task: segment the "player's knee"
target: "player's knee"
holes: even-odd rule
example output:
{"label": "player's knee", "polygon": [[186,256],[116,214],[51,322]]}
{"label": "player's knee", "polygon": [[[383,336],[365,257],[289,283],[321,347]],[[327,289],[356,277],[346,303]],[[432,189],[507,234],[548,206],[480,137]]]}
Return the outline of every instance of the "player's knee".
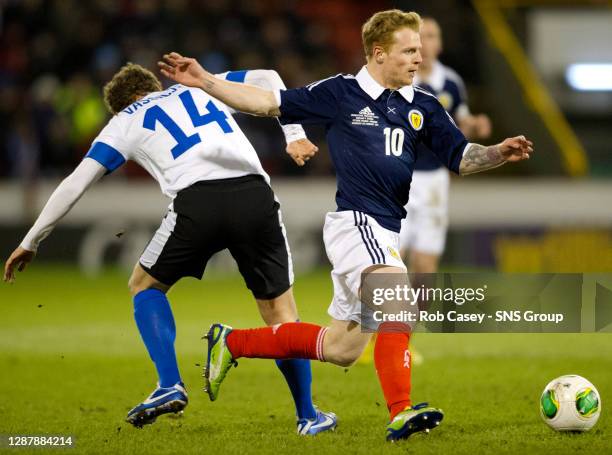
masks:
{"label": "player's knee", "polygon": [[256,299],[260,313],[262,317],[268,326],[289,322],[294,322],[298,320],[298,315],[295,302],[292,291],[292,288],[289,289],[277,297],[270,299]]}
{"label": "player's knee", "polygon": [[436,265],[431,263],[432,262],[418,262],[414,264],[414,265],[411,269],[413,273],[420,274],[435,273],[437,269]]}
{"label": "player's knee", "polygon": [[128,288],[131,295],[134,296],[140,292],[146,289],[143,284],[142,281],[133,275],[132,275],[128,281]]}
{"label": "player's knee", "polygon": [[134,272],[128,281],[128,288],[131,295],[134,296],[139,293],[145,290],[153,288],[157,288],[154,283]]}
{"label": "player's knee", "polygon": [[157,289],[165,293],[169,290],[170,286],[162,283],[158,281],[150,275],[137,263],[128,281],[128,288],[132,296],[133,296],[147,289]]}
{"label": "player's knee", "polygon": [[164,293],[168,290],[166,286],[158,284],[152,283],[136,282],[128,281],[128,288],[131,296],[135,296],[141,292],[150,289],[156,289]]}
{"label": "player's knee", "polygon": [[411,271],[415,273],[435,273],[438,268],[439,256],[434,254],[422,253],[418,252],[414,252],[410,257],[410,261]]}

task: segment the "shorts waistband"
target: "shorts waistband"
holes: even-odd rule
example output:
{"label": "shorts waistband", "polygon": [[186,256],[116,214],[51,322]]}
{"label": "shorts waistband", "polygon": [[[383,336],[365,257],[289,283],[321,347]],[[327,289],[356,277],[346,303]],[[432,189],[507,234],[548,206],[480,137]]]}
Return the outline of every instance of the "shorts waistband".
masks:
{"label": "shorts waistband", "polygon": [[269,186],[262,175],[254,174],[247,175],[233,178],[197,181],[188,187],[178,192],[178,195],[188,193],[192,191],[203,190],[208,190],[228,192],[254,187]]}

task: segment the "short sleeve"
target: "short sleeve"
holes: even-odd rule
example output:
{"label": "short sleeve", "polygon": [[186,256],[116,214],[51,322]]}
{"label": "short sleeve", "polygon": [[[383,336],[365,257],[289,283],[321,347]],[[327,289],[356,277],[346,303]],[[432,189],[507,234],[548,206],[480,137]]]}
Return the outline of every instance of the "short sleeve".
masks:
{"label": "short sleeve", "polygon": [[[240,70],[238,71],[229,71],[222,73],[215,74],[215,77],[233,82],[241,83],[245,83],[245,80],[247,76],[248,70]],[[229,113],[233,115],[240,112],[236,110],[225,104],[222,105],[227,109]],[[221,102],[217,100],[219,103]]]}
{"label": "short sleeve", "polygon": [[278,120],[283,124],[299,123],[302,124],[328,124],[334,121],[339,111],[339,106],[345,91],[344,78],[341,74],[333,77],[316,82],[302,88],[283,90],[280,91],[280,104],[279,108],[281,113]]}
{"label": "short sleeve", "polygon": [[239,83],[244,83],[248,72],[248,70],[240,70],[238,71],[229,71],[222,73],[220,73],[213,75],[217,78],[226,80]]}
{"label": "short sleeve", "polygon": [[448,169],[458,174],[461,161],[468,142],[451,117],[437,100],[431,102],[432,110],[428,113],[430,118],[425,120],[425,133],[423,141]]}
{"label": "short sleeve", "polygon": [[85,157],[93,159],[102,165],[107,169],[107,173],[111,173],[125,163],[129,158],[129,150],[125,136],[120,127],[119,117],[115,116],[106,126],[94,140],[90,148]]}
{"label": "short sleeve", "polygon": [[460,76],[456,74],[455,76],[456,76],[455,82],[457,87],[459,102],[459,104],[463,104],[468,102],[467,90],[466,89],[464,82]]}
{"label": "short sleeve", "polygon": [[468,106],[468,100],[467,93],[463,79],[453,70],[447,67],[446,68],[449,90],[451,93],[453,99],[452,108],[448,110],[452,117],[456,120],[470,114]]}

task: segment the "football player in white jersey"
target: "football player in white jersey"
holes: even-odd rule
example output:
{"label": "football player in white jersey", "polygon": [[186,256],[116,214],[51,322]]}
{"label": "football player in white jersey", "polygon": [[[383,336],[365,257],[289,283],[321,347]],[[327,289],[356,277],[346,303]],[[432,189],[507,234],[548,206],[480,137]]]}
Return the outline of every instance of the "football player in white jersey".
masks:
{"label": "football player in white jersey", "polygon": [[[211,256],[227,247],[233,256],[246,283],[256,299],[262,318],[270,325],[299,320],[292,291],[293,275],[291,256],[278,203],[255,151],[233,118],[228,107],[201,90],[177,84],[165,90],[155,75],[139,65],[129,64],[122,68],[104,88],[105,102],[113,117],[97,137],[84,159],[56,189],[33,226],[5,264],[4,281],[13,282],[15,268],[21,271],[34,257],[40,243],[93,183],[130,160],[137,162],[158,182],[163,193],[173,199],[159,228],[145,249],[129,280],[129,288],[134,300],[134,314],[137,326],[159,376],[158,386],[148,398],[128,413],[127,421],[137,427],[154,422],[159,415],[183,410],[189,401],[179,372],[174,347],[176,331],[172,311],[166,296],[167,291],[182,277],[193,276],[200,279]],[[314,434],[336,427],[336,418],[333,413],[324,413],[313,406],[311,396],[311,373],[309,360],[294,359],[277,362],[288,383],[296,405],[299,433]],[[298,124],[282,127],[288,143],[287,151],[300,166],[317,151]],[[219,76],[233,81],[253,83],[271,90],[285,87],[275,71],[256,70],[227,73]]]}

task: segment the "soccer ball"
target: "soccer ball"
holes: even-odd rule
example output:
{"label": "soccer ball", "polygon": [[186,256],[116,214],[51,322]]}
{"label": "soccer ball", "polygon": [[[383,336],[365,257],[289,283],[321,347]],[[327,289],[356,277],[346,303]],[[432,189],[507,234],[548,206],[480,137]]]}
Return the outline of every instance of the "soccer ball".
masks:
{"label": "soccer ball", "polygon": [[577,375],[565,375],[552,380],[545,388],[540,399],[540,412],[543,419],[552,429],[559,431],[586,431],[592,428],[598,420],[601,410],[601,399],[595,386],[586,379]]}

